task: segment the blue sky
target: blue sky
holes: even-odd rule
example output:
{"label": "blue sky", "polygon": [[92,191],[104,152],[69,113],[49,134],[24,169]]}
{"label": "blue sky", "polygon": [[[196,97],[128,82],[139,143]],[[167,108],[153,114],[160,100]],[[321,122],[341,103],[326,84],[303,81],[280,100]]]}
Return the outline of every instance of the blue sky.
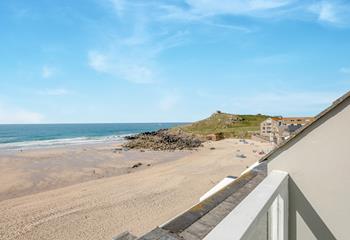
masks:
{"label": "blue sky", "polygon": [[217,110],[235,113],[259,113],[290,116],[315,115],[350,88],[350,1],[246,0],[183,0],[144,1],[132,0],[1,0],[0,8],[0,123],[122,122],[194,121],[205,117]]}

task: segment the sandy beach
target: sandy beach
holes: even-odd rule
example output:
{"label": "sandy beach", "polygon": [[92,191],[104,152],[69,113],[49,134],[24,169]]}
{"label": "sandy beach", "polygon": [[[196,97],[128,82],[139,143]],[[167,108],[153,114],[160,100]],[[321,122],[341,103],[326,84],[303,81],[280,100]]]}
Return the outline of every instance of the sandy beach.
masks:
{"label": "sandy beach", "polygon": [[[248,140],[248,145],[233,139],[227,139],[216,142],[206,142],[203,147],[196,151],[155,152],[151,151],[120,151],[115,149],[119,146],[112,144],[105,144],[29,150],[21,152],[1,152],[0,157],[0,239],[18,240],[39,239],[109,239],[123,231],[127,230],[138,236],[165,222],[195,204],[204,193],[226,176],[239,176],[242,171],[262,157],[258,152],[262,150],[266,151],[272,148],[270,144]],[[236,154],[244,154],[248,158],[239,158]],[[132,167],[139,163],[143,164],[138,167]]]}
{"label": "sandy beach", "polygon": [[[34,149],[18,150],[0,151],[0,182],[5,184],[0,185],[0,201],[3,200],[26,195],[59,188],[82,182],[130,173],[164,162],[171,161],[186,156],[192,152],[188,151],[175,151],[171,152],[151,151],[123,151],[120,143],[115,143],[109,142],[107,143],[75,145],[69,145],[65,146]],[[139,163],[143,165],[132,168]]]}

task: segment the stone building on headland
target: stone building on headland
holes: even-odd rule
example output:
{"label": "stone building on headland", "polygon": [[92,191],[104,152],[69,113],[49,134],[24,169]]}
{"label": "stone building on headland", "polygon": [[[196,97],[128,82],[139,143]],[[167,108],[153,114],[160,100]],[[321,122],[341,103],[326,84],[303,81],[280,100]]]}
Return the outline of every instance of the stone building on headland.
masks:
{"label": "stone building on headland", "polygon": [[260,136],[265,139],[271,142],[276,142],[274,143],[279,144],[285,140],[287,140],[294,133],[299,129],[304,126],[312,122],[315,119],[312,117],[286,117],[288,118],[280,117],[275,117],[273,118],[269,118],[264,121],[260,124]]}

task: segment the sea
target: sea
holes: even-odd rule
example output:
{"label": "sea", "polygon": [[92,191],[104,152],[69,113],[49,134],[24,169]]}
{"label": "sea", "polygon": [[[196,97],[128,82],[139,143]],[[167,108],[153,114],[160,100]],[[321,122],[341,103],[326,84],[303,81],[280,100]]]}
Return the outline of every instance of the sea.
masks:
{"label": "sea", "polygon": [[155,131],[160,129],[169,128],[185,124],[186,123],[100,123],[96,124],[0,124],[0,150],[20,150],[36,148],[50,147],[91,143],[116,142],[122,142],[126,136],[149,131]]}

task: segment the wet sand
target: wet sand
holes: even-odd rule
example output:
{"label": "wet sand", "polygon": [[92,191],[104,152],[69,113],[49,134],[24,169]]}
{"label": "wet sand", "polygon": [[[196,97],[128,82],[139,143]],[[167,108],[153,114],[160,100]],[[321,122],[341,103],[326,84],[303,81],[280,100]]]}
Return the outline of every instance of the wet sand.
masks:
{"label": "wet sand", "polygon": [[[192,151],[159,152],[153,151],[141,151],[137,150],[123,151],[119,143],[107,143],[105,144],[90,144],[48,148],[32,149],[17,151],[12,150],[6,151],[0,151],[0,183],[7,183],[0,185],[0,201],[12,198],[54,189],[92,180],[125,174],[129,173],[163,162],[171,161],[188,155]],[[143,164],[135,168],[132,167],[139,163]]]}
{"label": "wet sand", "polygon": [[[258,160],[262,156],[252,150],[266,150],[272,148],[270,144],[251,141],[247,144],[240,143],[238,140],[228,139],[217,142],[209,142],[197,151],[175,152],[149,152],[131,151],[119,153],[113,151],[114,145],[105,145],[93,146],[88,149],[81,147],[33,150],[27,152],[17,153],[11,156],[2,154],[0,158],[1,174],[1,193],[7,192],[11,198],[0,202],[0,239],[95,239],[109,239],[123,231],[128,230],[139,236],[175,216],[195,204],[201,196],[223,178],[229,175],[237,176],[249,166]],[[11,189],[15,189],[24,196],[20,197],[11,196]],[[143,162],[142,166],[135,169],[131,166],[138,162]],[[244,154],[248,158],[238,158],[236,154]],[[47,186],[53,189],[47,191]],[[56,157],[47,158],[47,155]]]}

